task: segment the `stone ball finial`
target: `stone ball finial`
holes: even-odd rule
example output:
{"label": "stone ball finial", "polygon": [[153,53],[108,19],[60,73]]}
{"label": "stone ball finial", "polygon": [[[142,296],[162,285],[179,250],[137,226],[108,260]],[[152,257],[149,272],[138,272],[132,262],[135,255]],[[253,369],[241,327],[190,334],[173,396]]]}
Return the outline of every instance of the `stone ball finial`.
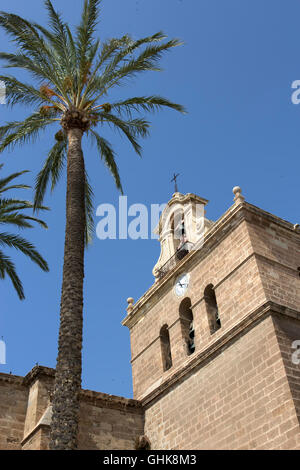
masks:
{"label": "stone ball finial", "polygon": [[241,193],[242,191],[240,187],[239,186],[235,186],[233,189],[234,196],[235,195],[238,193],[242,194]]}
{"label": "stone ball finial", "polygon": [[244,201],[244,197],[242,195],[242,191],[240,187],[239,186],[235,186],[233,189],[233,192],[235,196],[234,199],[235,202],[242,202]]}
{"label": "stone ball finial", "polygon": [[134,299],[131,297],[130,296],[127,300],[128,305],[127,309],[128,315],[133,309]]}
{"label": "stone ball finial", "polygon": [[294,226],[293,227],[296,232],[298,232],[300,228],[300,225],[298,224],[294,224]]}

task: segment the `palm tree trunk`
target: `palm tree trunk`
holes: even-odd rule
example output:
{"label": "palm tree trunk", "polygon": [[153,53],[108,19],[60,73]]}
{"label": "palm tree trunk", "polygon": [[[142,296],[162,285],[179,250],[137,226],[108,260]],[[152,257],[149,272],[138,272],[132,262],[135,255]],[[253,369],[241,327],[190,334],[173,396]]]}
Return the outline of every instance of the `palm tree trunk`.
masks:
{"label": "palm tree trunk", "polygon": [[60,322],[58,353],[54,393],[52,403],[53,411],[51,429],[50,450],[71,450],[77,448],[77,441],[79,414],[79,401],[81,386],[81,376],[82,364],[81,351],[82,347],[83,301],[84,257],[85,209],[84,195],[85,189],[85,174],[83,154],[81,144],[83,134],[81,129],[71,127],[68,132],[67,181],[66,212],[66,226],[64,258],[62,292],[61,299]]}

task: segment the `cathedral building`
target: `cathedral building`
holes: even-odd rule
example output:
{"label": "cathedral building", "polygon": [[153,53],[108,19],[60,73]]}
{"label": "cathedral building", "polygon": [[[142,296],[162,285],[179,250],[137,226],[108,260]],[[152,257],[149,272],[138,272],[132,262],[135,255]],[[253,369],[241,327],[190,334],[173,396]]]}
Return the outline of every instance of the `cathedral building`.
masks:
{"label": "cathedral building", "polygon": [[[300,449],[300,227],[277,217],[245,201],[240,188],[234,187],[234,204],[215,223],[206,218],[205,207],[208,201],[196,195],[175,192],[162,214],[156,230],[161,247],[160,256],[153,269],[154,283],[137,302],[129,297],[126,317],[122,322],[130,331],[134,400],[86,390],[81,391],[79,449],[121,450],[138,448],[176,450],[213,449]],[[48,449],[51,414],[51,399],[55,370],[37,365],[25,378],[0,373],[0,449]]]}

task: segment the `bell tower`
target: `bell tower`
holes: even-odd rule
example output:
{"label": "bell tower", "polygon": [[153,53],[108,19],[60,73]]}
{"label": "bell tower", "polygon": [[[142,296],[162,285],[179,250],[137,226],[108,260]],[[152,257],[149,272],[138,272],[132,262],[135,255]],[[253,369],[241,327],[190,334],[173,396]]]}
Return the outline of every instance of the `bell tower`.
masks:
{"label": "bell tower", "polygon": [[208,202],[207,200],[190,193],[186,195],[176,192],[166,206],[160,218],[159,224],[154,231],[158,236],[161,248],[160,256],[156,264],[153,269],[153,274],[156,280],[162,277],[166,271],[170,270],[173,266],[189,252],[199,246],[203,240],[204,234],[212,224],[209,220],[205,218],[205,206]]}
{"label": "bell tower", "polygon": [[212,222],[205,218],[205,206],[208,201],[196,195],[175,192],[162,214],[156,231],[161,247],[160,256],[153,270],[155,281],[135,304],[132,298],[128,299],[127,315],[123,323],[130,331],[134,398],[140,401],[145,411],[145,433],[150,440],[153,449],[300,449],[300,351],[296,354],[295,349],[300,336],[300,229],[298,224],[287,222],[245,201],[239,186],[233,188],[234,198],[233,204],[217,221]]}

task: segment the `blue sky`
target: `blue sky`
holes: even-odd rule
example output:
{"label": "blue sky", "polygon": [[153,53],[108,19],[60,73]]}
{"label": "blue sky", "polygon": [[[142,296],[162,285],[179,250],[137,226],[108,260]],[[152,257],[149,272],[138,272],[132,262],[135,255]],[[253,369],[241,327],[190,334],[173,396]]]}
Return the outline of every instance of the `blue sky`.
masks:
{"label": "blue sky", "polygon": [[[292,82],[300,78],[299,37],[300,3],[296,0],[153,0],[104,0],[101,18],[97,33],[103,39],[129,34],[136,38],[164,30],[169,37],[179,37],[186,44],[173,50],[162,59],[163,72],[141,75],[137,81],[117,91],[114,96],[124,97],[151,94],[160,94],[184,105],[189,113],[184,116],[169,110],[151,116],[151,136],[143,142],[143,158],[139,159],[119,135],[108,134],[118,154],[118,163],[128,204],[141,203],[148,205],[166,202],[171,198],[173,189],[170,180],[174,171],[180,173],[179,190],[184,193],[191,192],[210,200],[207,209],[207,218],[217,220],[233,202],[232,187],[240,184],[247,201],[294,223],[299,222],[300,107],[291,103]],[[126,313],[126,299],[131,296],[136,300],[153,284],[152,269],[159,255],[159,243],[155,240],[100,240],[96,238],[86,254],[84,304],[83,387],[117,395],[132,396],[129,331],[120,324]],[[20,302],[8,280],[0,282],[0,334],[7,344],[7,365],[0,365],[0,371],[24,376],[36,363],[55,368],[56,357],[64,236],[65,180],[62,180],[55,192],[47,195],[46,202],[52,209],[44,217],[50,227],[47,231],[37,228],[26,233],[27,238],[34,242],[49,262],[50,272],[45,274],[23,256],[12,253],[25,287],[26,301]],[[31,171],[21,181],[32,185],[53,139],[53,131],[43,134],[39,142],[1,154],[0,161],[5,163],[5,173],[26,169]],[[119,195],[110,174],[101,162],[95,148],[85,145],[85,156],[95,195],[95,207],[102,203],[118,204]],[[11,0],[1,8],[45,24],[46,16],[42,0]],[[54,4],[72,25],[77,23],[83,0],[54,0]],[[19,118],[29,111],[23,108],[10,109],[2,105],[0,109],[0,123]],[[12,47],[4,33],[0,31],[0,50],[7,51]],[[28,191],[18,195],[29,199],[33,193]]]}

